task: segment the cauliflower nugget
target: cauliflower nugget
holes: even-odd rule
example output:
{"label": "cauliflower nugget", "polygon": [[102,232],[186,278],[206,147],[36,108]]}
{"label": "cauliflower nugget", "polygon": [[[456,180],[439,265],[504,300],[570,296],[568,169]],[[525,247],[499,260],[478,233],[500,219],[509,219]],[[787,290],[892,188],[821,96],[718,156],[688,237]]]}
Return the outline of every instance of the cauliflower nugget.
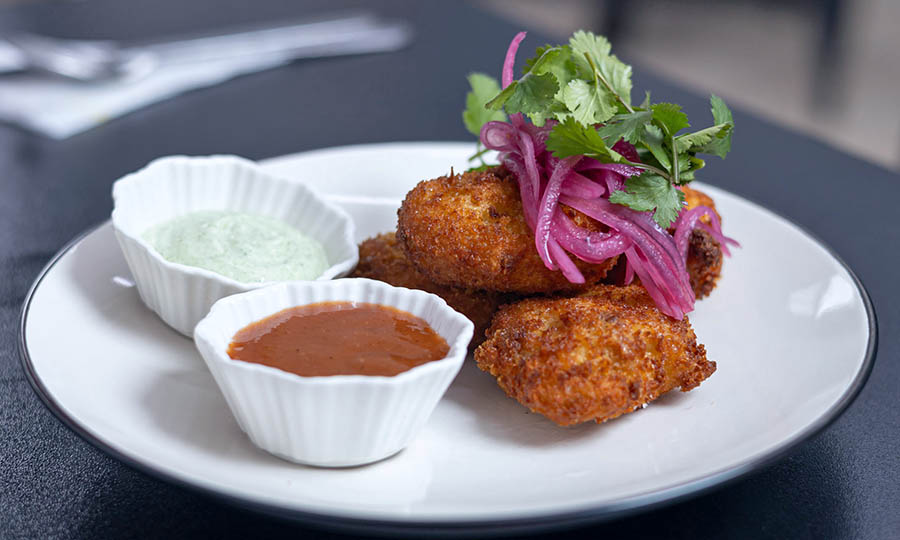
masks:
{"label": "cauliflower nugget", "polygon": [[486,339],[475,352],[475,358],[480,368],[496,377],[499,385],[506,393],[533,411],[543,415],[560,425],[571,425],[591,420],[601,422],[632,411],[673,389],[692,390],[716,370],[715,363],[707,360],[704,346],[699,344],[687,318],[677,321],[661,313],[643,288],[638,286],[621,287],[600,285],[576,297],[534,298],[504,306],[495,316]]}
{"label": "cauliflower nugget", "polygon": [[[586,280],[586,284],[571,284],[560,271],[548,270],[538,255],[533,234],[525,220],[517,184],[512,174],[502,166],[485,170],[447,176],[419,183],[406,197],[398,213],[398,237],[412,263],[424,274],[437,283],[453,286],[524,294],[579,290],[600,281],[617,260],[613,258],[600,264],[576,263]],[[578,215],[574,217],[579,225],[588,224],[601,231],[603,226],[586,216]]]}
{"label": "cauliflower nugget", "polygon": [[362,277],[378,280],[396,286],[423,290],[440,296],[454,309],[466,316],[474,323],[475,330],[470,348],[477,346],[484,338],[484,333],[489,325],[494,314],[502,303],[512,300],[511,296],[498,293],[438,285],[417,270],[409,261],[400,246],[394,233],[385,233],[363,241],[359,247],[359,264],[350,277]]}

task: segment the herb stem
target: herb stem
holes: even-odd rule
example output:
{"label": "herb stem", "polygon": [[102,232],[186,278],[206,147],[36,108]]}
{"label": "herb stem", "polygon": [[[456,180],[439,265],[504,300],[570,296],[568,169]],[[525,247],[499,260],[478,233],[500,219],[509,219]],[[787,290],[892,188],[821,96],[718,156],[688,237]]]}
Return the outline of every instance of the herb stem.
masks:
{"label": "herb stem", "polygon": [[671,180],[671,175],[663,170],[647,164],[639,163],[635,163],[630,161],[626,159],[625,164],[633,167],[652,172],[668,180]]}
{"label": "herb stem", "polygon": [[674,135],[670,135],[672,147],[673,157],[672,169],[674,173],[674,177],[672,181],[675,186],[679,185],[679,174],[680,164],[678,160],[678,155],[674,139]]}
{"label": "herb stem", "polygon": [[482,147],[480,140],[477,142],[476,153],[468,158],[469,163],[477,158],[481,161],[483,165],[487,165],[482,156],[490,150]]}

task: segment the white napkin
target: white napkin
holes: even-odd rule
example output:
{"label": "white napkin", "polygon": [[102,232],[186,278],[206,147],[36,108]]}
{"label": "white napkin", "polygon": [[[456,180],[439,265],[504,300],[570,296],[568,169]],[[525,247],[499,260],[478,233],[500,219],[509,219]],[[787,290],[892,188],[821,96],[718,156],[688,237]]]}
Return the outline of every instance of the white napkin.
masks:
{"label": "white napkin", "polygon": [[[29,74],[0,76],[0,120],[17,124],[56,139],[63,139],[150,104],[155,103],[192,89],[214,85],[239,75],[267,69],[286,63],[288,59],[279,55],[258,55],[260,56],[162,66],[140,79],[86,84],[47,76]],[[13,51],[3,50],[8,46],[0,41],[0,69],[15,66],[18,60]]]}

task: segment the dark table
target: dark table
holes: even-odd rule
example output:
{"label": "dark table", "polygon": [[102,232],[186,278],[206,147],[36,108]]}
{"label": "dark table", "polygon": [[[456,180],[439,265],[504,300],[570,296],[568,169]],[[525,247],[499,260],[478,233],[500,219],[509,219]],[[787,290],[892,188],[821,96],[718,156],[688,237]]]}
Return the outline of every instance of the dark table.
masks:
{"label": "dark table", "polygon": [[[415,45],[400,53],[298,63],[242,78],[155,105],[68,140],[55,142],[11,127],[0,127],[0,537],[116,538],[121,537],[248,537],[335,538],[341,535],[244,511],[158,480],[121,464],[69,431],[44,406],[26,381],[16,344],[21,305],[31,282],[54,253],[80,232],[108,218],[111,209],[110,186],[114,179],[163,154],[235,153],[256,159],[328,146],[370,142],[469,139],[459,119],[469,70],[497,73],[507,42],[518,28],[464,3],[379,3],[381,12],[405,17],[416,25]],[[641,538],[886,538],[900,535],[900,414],[897,409],[900,375],[900,281],[900,228],[895,226],[900,189],[899,175],[841,153],[825,145],[736,110],[735,150],[726,161],[712,160],[703,178],[788,216],[826,242],[853,268],[870,292],[879,319],[880,345],[873,373],[855,403],[831,426],[783,459],[761,471],[701,496],[618,520],[555,534],[557,538],[606,535]],[[106,1],[24,5],[0,10],[0,27],[24,27],[72,37],[136,38],[240,22],[276,19],[334,7],[325,1],[301,6],[291,0],[244,2],[214,0],[135,2]],[[636,89],[652,88],[655,99],[680,102],[691,116],[707,117],[707,100],[637,68]],[[525,50],[546,39],[533,33]]]}

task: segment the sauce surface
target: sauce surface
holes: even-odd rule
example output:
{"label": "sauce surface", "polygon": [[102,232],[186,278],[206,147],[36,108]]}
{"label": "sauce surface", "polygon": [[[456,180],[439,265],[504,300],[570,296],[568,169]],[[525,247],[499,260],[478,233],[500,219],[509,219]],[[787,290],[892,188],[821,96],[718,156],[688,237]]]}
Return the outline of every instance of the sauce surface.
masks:
{"label": "sauce surface", "polygon": [[422,319],[404,311],[378,304],[345,302],[324,302],[286,309],[247,326],[236,333],[226,352],[232,359],[262,364],[303,376],[360,375],[393,376],[419,365],[444,358],[449,350],[448,343]]}
{"label": "sauce surface", "polygon": [[144,232],[143,238],[169,261],[206,269],[241,282],[255,282],[315,279],[329,267],[323,246],[284,222],[265,216],[229,211],[201,211],[186,214],[154,226]]}

